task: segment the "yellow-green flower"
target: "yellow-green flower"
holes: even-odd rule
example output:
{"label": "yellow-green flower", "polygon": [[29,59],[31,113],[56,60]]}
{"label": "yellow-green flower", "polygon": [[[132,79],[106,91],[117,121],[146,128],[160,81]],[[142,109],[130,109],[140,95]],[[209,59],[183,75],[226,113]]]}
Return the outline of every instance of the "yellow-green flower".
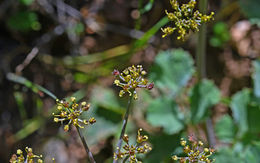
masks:
{"label": "yellow-green flower", "polygon": [[184,40],[186,35],[188,34],[190,30],[194,32],[195,32],[199,31],[199,27],[202,23],[207,22],[214,19],[213,17],[214,15],[214,11],[213,13],[212,11],[210,15],[205,15],[201,14],[198,10],[195,10],[196,2],[195,0],[191,0],[186,4],[184,4],[180,5],[177,0],[170,0],[171,5],[174,11],[169,13],[166,9],[165,11],[168,18],[174,25],[174,27],[166,27],[161,29],[163,33],[162,37],[165,37],[175,32],[175,30],[178,34],[177,39],[181,39]]}
{"label": "yellow-green flower", "polygon": [[[43,155],[35,155],[33,152],[32,148],[27,147],[25,148],[26,154],[24,157],[23,152],[21,149],[18,149],[16,154],[13,154],[9,162],[12,163],[37,163],[35,162],[39,163],[43,163],[42,156]],[[54,162],[54,157],[53,160]]]}
{"label": "yellow-green flower", "polygon": [[197,162],[206,163],[210,163],[214,162],[214,160],[209,158],[213,153],[214,151],[214,149],[205,148],[203,147],[204,143],[201,141],[196,141],[193,137],[189,137],[189,141],[187,144],[187,141],[182,138],[181,139],[180,143],[183,147],[183,151],[186,155],[187,156],[179,157],[175,155],[171,158],[175,161],[180,160],[180,162]]}
{"label": "yellow-green flower", "polygon": [[68,102],[64,100],[56,100],[58,106],[57,107],[58,111],[59,109],[59,114],[55,114],[53,113],[54,118],[54,122],[60,122],[64,124],[66,122],[67,122],[64,127],[64,131],[68,131],[69,129],[70,124],[71,124],[77,127],[84,128],[83,124],[84,125],[86,125],[95,123],[96,121],[94,117],[91,117],[89,120],[83,119],[80,118],[83,112],[88,111],[90,107],[90,104],[85,103],[87,102],[82,102],[80,106],[77,102],[76,104],[76,99],[75,97],[71,97],[70,102]]}
{"label": "yellow-green flower", "polygon": [[127,160],[131,163],[140,163],[142,162],[137,159],[137,154],[145,154],[152,150],[152,149],[148,143],[147,144],[148,136],[146,135],[141,135],[142,129],[139,129],[138,132],[136,140],[136,144],[134,145],[130,145],[129,143],[129,139],[128,135],[125,134],[123,137],[123,141],[126,143],[123,147],[124,151],[117,150],[119,151],[115,153],[114,154],[114,159],[116,160],[120,159],[127,158]]}
{"label": "yellow-green flower", "polygon": [[112,74],[118,78],[114,80],[114,84],[122,88],[122,90],[120,90],[119,95],[121,98],[125,93],[129,93],[129,97],[133,95],[134,99],[137,99],[138,97],[136,91],[137,88],[146,88],[150,90],[154,87],[154,85],[153,83],[149,83],[147,82],[149,81],[142,76],[146,75],[146,71],[144,70],[143,69],[142,65],[133,66],[126,68],[121,74],[118,70],[114,70]]}

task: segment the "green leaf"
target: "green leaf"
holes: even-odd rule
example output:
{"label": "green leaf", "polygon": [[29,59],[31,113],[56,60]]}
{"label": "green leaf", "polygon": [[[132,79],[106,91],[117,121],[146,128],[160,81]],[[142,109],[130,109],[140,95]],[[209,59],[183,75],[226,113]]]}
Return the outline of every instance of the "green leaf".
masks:
{"label": "green leaf", "polygon": [[208,80],[202,80],[201,82],[197,83],[191,91],[190,99],[191,105],[191,119],[194,124],[198,123],[209,115],[209,110],[213,105],[217,104],[220,100],[220,92],[218,88],[214,85],[214,83]]}
{"label": "green leaf", "polygon": [[259,146],[255,146],[251,145],[245,148],[244,157],[245,162],[250,163],[259,163],[260,161],[260,148]]}
{"label": "green leaf", "polygon": [[186,85],[189,80],[194,72],[193,61],[189,53],[181,49],[177,49],[173,50],[163,51],[158,54],[155,59],[155,64],[152,68],[150,73],[150,77],[155,83],[155,85],[165,93],[171,96],[173,96],[177,95],[181,88]]}
{"label": "green leaf", "polygon": [[168,17],[166,16],[162,18],[157,22],[157,23],[144,34],[141,38],[134,42],[133,48],[136,49],[140,48],[147,44],[147,43],[151,37],[155,35],[157,31],[161,29],[161,27],[162,27],[168,23],[169,21]]}
{"label": "green leaf", "polygon": [[234,152],[233,149],[229,148],[220,148],[218,151],[218,152],[215,157],[215,161],[216,159],[215,163],[227,163],[225,162],[232,163],[244,163],[240,156],[239,155],[239,154]]}
{"label": "green leaf", "polygon": [[153,150],[150,152],[149,152],[147,157],[144,161],[144,163],[163,163],[170,162],[172,153],[179,145],[180,137],[179,135],[174,135],[159,134],[155,135],[150,135],[149,137],[150,141],[153,146]]}
{"label": "green leaf", "polygon": [[140,13],[143,14],[151,10],[154,2],[154,0],[149,0],[149,2],[145,5],[143,9],[140,10]]}
{"label": "green leaf", "polygon": [[35,93],[41,94],[41,91],[53,98],[55,100],[58,98],[52,93],[48,90],[37,84],[35,84],[32,82],[21,76],[19,76],[13,73],[8,73],[7,75],[7,79],[14,82],[19,83],[24,85],[30,89]]}
{"label": "green leaf", "polygon": [[74,80],[80,83],[87,83],[90,79],[90,77],[85,73],[78,72],[74,73]]}
{"label": "green leaf", "polygon": [[260,1],[258,0],[239,0],[239,3],[242,10],[245,14],[247,17],[252,18],[260,18],[259,10],[260,6]]}
{"label": "green leaf", "polygon": [[252,76],[253,77],[254,89],[254,93],[256,97],[260,98],[260,60],[257,60],[253,62],[254,72]]}
{"label": "green leaf", "polygon": [[157,98],[151,102],[147,110],[147,120],[152,126],[159,127],[163,127],[163,131],[168,134],[173,134],[178,132],[183,129],[184,125],[182,121],[178,118],[178,114],[182,114],[177,112],[179,112],[177,104],[171,99],[165,98]]}
{"label": "green leaf", "polygon": [[15,30],[25,32],[27,32],[31,30],[40,30],[41,26],[41,24],[39,23],[37,14],[35,12],[27,11],[20,11],[22,12],[18,12],[10,17],[7,21],[8,26],[12,29]]}
{"label": "green leaf", "polygon": [[119,125],[112,122],[103,117],[93,114],[93,116],[98,120],[94,124],[83,129],[84,135],[86,135],[86,138],[90,146],[91,145],[97,145],[100,140],[104,140],[105,139],[117,132],[118,128],[122,126],[120,125],[119,127]]}
{"label": "green leaf", "polygon": [[[217,153],[215,159],[217,160],[214,162],[219,163],[227,162],[230,163],[256,163],[260,162],[260,151],[259,144],[257,144],[243,145],[243,144],[239,142],[240,143],[235,144],[233,148],[229,148],[225,147],[226,148],[220,148]],[[257,143],[259,143],[258,141]]]}
{"label": "green leaf", "polygon": [[232,113],[236,124],[238,125],[238,136],[240,137],[248,131],[248,121],[247,106],[249,102],[250,98],[250,90],[248,89],[243,89],[243,90],[237,93],[232,97],[231,104]]}
{"label": "green leaf", "polygon": [[96,110],[95,112],[97,115],[102,117],[105,118],[105,119],[115,123],[120,121],[122,118],[123,113],[124,115],[125,109],[126,108],[121,107],[121,106],[118,101],[117,96],[113,91],[114,90],[102,87],[95,87],[93,90],[91,98],[91,103],[95,106]]}
{"label": "green leaf", "polygon": [[215,24],[213,28],[213,34],[214,34],[210,39],[210,44],[215,47],[220,47],[224,45],[224,43],[226,43],[230,38],[230,36],[227,24],[224,22],[219,22]]}
{"label": "green leaf", "polygon": [[220,141],[221,139],[221,141],[226,143],[230,143],[234,140],[235,134],[235,126],[232,119],[229,115],[224,115],[224,116],[220,118],[217,122],[215,126],[216,135]]}
{"label": "green leaf", "polygon": [[252,106],[250,105],[248,108],[248,121],[249,131],[252,133],[256,133],[256,134],[260,132],[260,121],[258,120],[260,116],[260,105]]}

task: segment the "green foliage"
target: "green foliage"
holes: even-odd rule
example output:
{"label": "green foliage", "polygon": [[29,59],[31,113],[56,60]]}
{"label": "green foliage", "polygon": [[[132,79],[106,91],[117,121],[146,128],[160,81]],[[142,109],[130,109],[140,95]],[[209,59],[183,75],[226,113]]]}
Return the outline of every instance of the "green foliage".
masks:
{"label": "green foliage", "polygon": [[154,0],[149,0],[149,1],[140,11],[141,14],[143,14],[151,10],[153,6]]}
{"label": "green foliage", "polygon": [[258,119],[260,116],[260,106],[259,104],[257,105],[253,105],[255,106],[249,105],[248,110],[248,122],[249,130],[251,133],[255,133],[256,134],[260,132],[260,121]]}
{"label": "green foliage", "polygon": [[79,35],[84,32],[85,28],[84,24],[82,23],[77,23],[75,27],[75,33]]}
{"label": "green foliage", "polygon": [[144,161],[144,163],[156,163],[169,162],[171,158],[172,152],[178,147],[179,143],[180,137],[178,134],[176,135],[158,134],[156,135],[152,135],[150,141],[152,145],[153,143],[153,150],[149,153],[147,158]]}
{"label": "green foliage", "polygon": [[220,148],[215,158],[217,160],[214,162],[218,163],[227,162],[228,160],[228,163],[256,163],[260,162],[260,149],[259,142],[256,142],[250,145],[244,145],[240,143],[235,144],[234,147],[230,148],[224,147],[226,148]]}
{"label": "green foliage", "polygon": [[77,73],[74,73],[74,80],[79,83],[87,83],[90,79],[90,77],[84,73],[79,72],[75,72]]}
{"label": "green foliage", "polygon": [[213,28],[213,35],[210,39],[210,44],[215,47],[222,47],[226,42],[230,40],[230,35],[229,33],[227,24],[223,22],[219,22],[215,24]]}
{"label": "green foliage", "polygon": [[85,134],[90,137],[92,138],[88,140],[90,144],[94,144],[98,143],[99,140],[106,138],[112,135],[117,131],[118,131],[121,126],[120,122],[125,109],[122,107],[118,101],[117,96],[111,89],[109,89],[102,87],[95,87],[93,90],[91,97],[92,111],[92,115],[99,120],[95,123],[95,127],[91,127],[84,130]]}
{"label": "green foliage", "polygon": [[259,10],[260,6],[260,1],[258,0],[239,0],[239,3],[242,10],[247,17],[252,18],[260,18]]}
{"label": "green foliage", "polygon": [[234,139],[236,130],[235,125],[232,118],[228,115],[225,115],[221,117],[217,122],[215,126],[215,130],[217,138],[221,141],[227,143],[231,143]]}
{"label": "green foliage", "polygon": [[11,16],[7,21],[8,27],[14,30],[23,32],[27,32],[31,30],[35,30],[36,31],[41,29],[41,25],[39,21],[38,22],[38,17],[36,13],[31,11],[20,11]]}
{"label": "green foliage", "polygon": [[246,89],[243,90],[237,93],[232,97],[231,106],[232,112],[234,119],[235,122],[238,126],[238,135],[239,137],[246,133],[248,130],[248,123],[247,106],[249,102],[250,98],[250,90]]}
{"label": "green foliage", "polygon": [[134,49],[136,48],[140,48],[146,45],[150,39],[150,38],[154,36],[158,30],[160,30],[162,26],[163,26],[169,22],[168,18],[166,16],[162,18],[157,22],[157,23],[144,34],[141,38],[134,42]]}
{"label": "green foliage", "polygon": [[256,26],[260,27],[260,18],[253,18],[249,19],[249,20],[252,25],[258,25]]}
{"label": "green foliage", "polygon": [[152,101],[149,106],[147,112],[147,120],[152,126],[159,127],[163,127],[163,131],[167,134],[173,134],[178,133],[182,128],[183,130],[184,125],[183,123],[178,116],[179,109],[176,103],[171,99],[165,97],[163,98],[158,98]]}
{"label": "green foliage", "polygon": [[208,80],[202,80],[201,82],[197,83],[191,91],[190,99],[191,105],[191,122],[195,124],[200,122],[208,116],[211,107],[216,104],[220,101],[220,92],[218,88],[214,85],[214,83]]}
{"label": "green foliage", "polygon": [[30,5],[35,1],[33,0],[20,0],[20,4],[21,3],[28,6],[29,5]]}
{"label": "green foliage", "polygon": [[159,53],[155,59],[155,64],[152,68],[150,74],[149,72],[151,80],[155,82],[156,87],[158,88],[166,94],[170,96],[176,96],[179,92],[187,83],[191,77],[194,71],[193,62],[193,61],[189,53],[181,49],[175,49],[173,50],[163,51]]}

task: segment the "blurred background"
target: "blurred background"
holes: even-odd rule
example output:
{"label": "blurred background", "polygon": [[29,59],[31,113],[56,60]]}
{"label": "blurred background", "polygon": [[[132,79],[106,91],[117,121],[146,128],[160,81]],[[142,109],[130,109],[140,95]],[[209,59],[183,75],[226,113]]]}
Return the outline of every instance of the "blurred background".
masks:
{"label": "blurred background", "polygon": [[138,128],[143,128],[153,148],[151,152],[144,156],[140,156],[141,161],[149,163],[172,162],[170,157],[174,154],[182,155],[182,149],[179,143],[181,137],[187,138],[190,134],[206,143],[206,145],[216,149],[216,162],[233,163],[260,163],[260,157],[260,59],[260,0],[208,0],[208,13],[215,11],[215,20],[207,24],[206,63],[206,72],[207,80],[198,80],[196,69],[195,55],[197,44],[197,34],[191,33],[185,42],[176,40],[176,35],[172,35],[163,39],[159,28],[172,25],[165,16],[165,9],[172,11],[169,0],[0,0],[0,143],[0,162],[8,162],[11,156],[19,148],[23,149],[27,146],[32,147],[36,154],[43,154],[46,162],[50,162],[51,158],[55,157],[57,162],[67,163],[86,162],[86,154],[75,129],[64,133],[62,125],[55,123],[51,114],[55,109],[55,98],[63,99],[74,95],[80,101],[84,100],[92,104],[91,108],[86,117],[93,116],[97,119],[97,123],[82,130],[97,162],[111,162],[114,148],[120,133],[122,120],[128,97],[118,98],[119,88],[113,85],[114,78],[111,73],[115,69],[121,70],[132,65],[142,64],[148,73],[147,78],[156,84],[152,91],[138,90],[139,99],[133,103],[127,131],[130,137],[135,139]]}

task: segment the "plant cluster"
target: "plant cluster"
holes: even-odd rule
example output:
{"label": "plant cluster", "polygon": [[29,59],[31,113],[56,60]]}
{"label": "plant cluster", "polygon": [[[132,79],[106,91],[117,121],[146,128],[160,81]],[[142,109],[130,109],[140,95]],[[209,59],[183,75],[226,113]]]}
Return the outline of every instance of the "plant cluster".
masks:
{"label": "plant cluster", "polygon": [[[148,142],[148,136],[140,133],[144,130],[139,129],[137,133],[136,141],[134,144],[130,144],[129,137],[125,132],[129,115],[132,98],[136,100],[138,99],[137,88],[144,88],[150,90],[154,87],[154,83],[147,80],[143,77],[148,73],[143,69],[142,65],[132,66],[128,67],[121,72],[115,69],[112,74],[115,76],[114,84],[120,87],[119,97],[122,97],[125,93],[129,95],[128,105],[123,119],[123,123],[121,132],[114,156],[114,163],[120,160],[127,161],[131,163],[142,163],[138,158],[138,154],[145,154],[151,151],[152,149]],[[203,15],[197,10],[195,10],[196,0],[190,0],[189,3],[180,5],[177,0],[169,0],[174,11],[172,12],[165,11],[169,20],[174,23],[175,27],[170,27],[162,28],[163,36],[161,37],[165,37],[177,31],[179,36],[176,38],[184,40],[186,35],[188,34],[190,30],[195,32],[199,30],[201,23],[207,22],[213,19],[213,12],[209,15]],[[91,163],[95,163],[94,158],[87,145],[85,137],[81,133],[80,128],[84,128],[85,125],[95,124],[96,120],[94,117],[87,119],[83,119],[80,117],[83,113],[88,111],[91,105],[84,101],[78,104],[75,97],[71,97],[69,101],[56,99],[58,113],[53,113],[54,119],[53,117],[54,122],[64,124],[64,131],[68,131],[71,125],[75,126],[77,130]],[[196,141],[191,136],[188,142],[182,138],[180,142],[181,146],[183,146],[183,151],[186,156],[172,156],[172,160],[183,162],[201,162],[210,163],[214,161],[209,157],[213,154],[214,150],[209,148],[204,148],[204,144],[200,141]],[[27,162],[32,163],[36,158],[38,163],[43,163],[42,156],[34,155],[31,148],[26,147],[27,156],[24,158],[23,152],[19,149],[16,154],[13,155],[10,160],[11,163],[22,163]],[[124,141],[123,150],[121,147]]]}
{"label": "plant cluster", "polygon": [[213,19],[214,13],[212,11],[210,15],[205,15],[201,13],[197,10],[195,10],[196,2],[195,0],[191,0],[186,4],[182,4],[181,6],[177,0],[170,0],[171,5],[174,11],[169,13],[166,9],[165,11],[169,20],[174,23],[174,27],[166,27],[161,29],[163,33],[162,37],[165,37],[171,34],[175,31],[177,31],[179,35],[177,38],[179,41],[180,39],[184,40],[186,35],[188,34],[190,30],[194,32],[195,32],[199,31],[199,27],[202,23],[207,22]]}
{"label": "plant cluster", "polygon": [[148,85],[148,80],[143,78],[143,76],[147,74],[145,70],[144,71],[142,65],[136,65],[138,66],[131,65],[133,66],[126,68],[121,74],[118,70],[114,70],[112,74],[118,78],[115,81],[114,79],[114,84],[122,88],[122,90],[120,90],[119,95],[121,98],[125,93],[129,93],[129,97],[133,95],[134,99],[136,99],[138,98],[136,90],[136,88],[146,88],[150,90],[154,87],[154,85],[153,83],[149,83]]}
{"label": "plant cluster", "polygon": [[[26,154],[27,155],[24,155],[22,150],[20,149],[17,150],[16,154],[13,154],[9,162],[12,163],[32,163],[36,162],[39,163],[43,163],[42,156],[43,155],[38,155],[34,154],[32,148],[27,147],[25,148]],[[53,157],[53,161],[54,163],[54,159]]]}
{"label": "plant cluster", "polygon": [[152,150],[152,149],[148,143],[147,140],[148,140],[148,136],[146,135],[141,135],[142,129],[139,129],[138,132],[136,139],[136,144],[132,145],[129,144],[129,137],[126,133],[123,137],[123,141],[126,143],[123,147],[124,151],[121,151],[118,147],[118,151],[114,153],[114,159],[116,160],[126,158],[123,160],[127,160],[131,163],[135,163],[136,162],[140,163],[142,162],[137,159],[137,154],[145,154],[150,151]]}
{"label": "plant cluster", "polygon": [[185,162],[194,163],[211,163],[215,160],[210,159],[209,157],[213,154],[214,150],[215,149],[205,148],[203,147],[204,145],[202,141],[197,141],[192,137],[190,137],[188,142],[182,138],[181,139],[180,143],[183,148],[183,152],[187,155],[183,157],[179,157],[175,155],[171,158],[176,161],[178,160],[182,163],[187,163]]}
{"label": "plant cluster", "polygon": [[68,131],[69,129],[69,125],[71,124],[77,127],[84,128],[83,124],[84,125],[87,125],[95,123],[96,121],[94,117],[92,117],[88,120],[84,119],[80,119],[80,117],[79,116],[83,114],[81,113],[88,111],[90,107],[90,104],[85,103],[87,102],[82,102],[80,106],[77,102],[76,104],[76,99],[75,97],[71,97],[70,100],[70,102],[68,102],[64,100],[56,100],[57,104],[57,108],[59,112],[59,114],[57,114],[53,113],[54,118],[54,122],[59,122],[63,123],[64,122],[68,122],[64,127],[64,131]]}

